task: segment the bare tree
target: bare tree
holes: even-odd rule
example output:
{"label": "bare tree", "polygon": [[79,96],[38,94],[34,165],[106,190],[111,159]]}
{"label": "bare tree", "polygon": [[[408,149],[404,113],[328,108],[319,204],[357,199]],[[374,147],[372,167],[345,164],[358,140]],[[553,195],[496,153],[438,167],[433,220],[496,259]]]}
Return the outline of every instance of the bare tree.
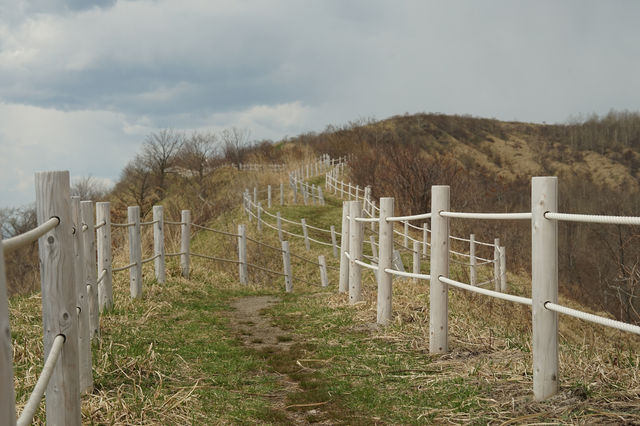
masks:
{"label": "bare tree", "polygon": [[120,179],[114,191],[125,204],[132,200],[136,205],[140,206],[143,216],[150,210],[150,206],[157,200],[157,195],[152,184],[152,173],[141,157],[137,155],[134,160],[128,163],[122,171]]}
{"label": "bare tree", "polygon": [[176,163],[180,165],[198,177],[198,181],[201,183],[213,159],[218,151],[217,140],[217,136],[212,133],[203,134],[194,132],[189,138],[185,140],[178,154]]}
{"label": "bare tree", "polygon": [[184,139],[183,135],[170,129],[164,129],[147,136],[143,148],[142,157],[145,163],[155,178],[155,183],[158,188],[161,195],[163,195],[166,188],[166,177],[168,169],[173,165],[176,155],[183,143]]}
{"label": "bare tree", "polygon": [[250,133],[248,129],[239,129],[233,126],[233,128],[223,130],[221,137],[222,137],[224,154],[226,160],[239,166],[242,163],[249,139]]}
{"label": "bare tree", "polygon": [[99,181],[90,175],[74,179],[71,187],[71,195],[80,196],[82,200],[90,200],[97,201],[103,199],[109,193],[109,189],[103,182]]}

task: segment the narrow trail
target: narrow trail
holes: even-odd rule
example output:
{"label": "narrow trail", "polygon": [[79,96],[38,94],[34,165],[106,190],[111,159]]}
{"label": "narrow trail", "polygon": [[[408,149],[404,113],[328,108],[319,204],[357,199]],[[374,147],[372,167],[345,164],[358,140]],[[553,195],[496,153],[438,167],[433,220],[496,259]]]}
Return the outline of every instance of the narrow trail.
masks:
{"label": "narrow trail", "polygon": [[239,341],[267,360],[272,370],[263,374],[273,374],[281,384],[283,390],[273,395],[272,404],[273,409],[283,414],[292,424],[301,425],[316,424],[314,425],[334,424],[328,413],[322,410],[322,404],[295,404],[290,401],[300,400],[300,396],[305,393],[298,381],[293,378],[291,373],[304,368],[296,364],[298,346],[300,342],[295,341],[295,337],[273,323],[265,310],[280,302],[279,298],[271,296],[250,296],[237,299],[231,304],[230,323],[232,329],[236,334]]}

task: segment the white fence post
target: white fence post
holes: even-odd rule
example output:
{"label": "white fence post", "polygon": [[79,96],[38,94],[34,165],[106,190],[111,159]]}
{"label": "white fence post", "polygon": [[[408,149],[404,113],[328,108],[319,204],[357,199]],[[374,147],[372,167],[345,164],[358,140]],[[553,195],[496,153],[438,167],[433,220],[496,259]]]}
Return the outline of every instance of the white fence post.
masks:
{"label": "white fence post", "polygon": [[475,234],[470,234],[470,239],[469,237],[470,243],[470,285],[475,286],[477,282],[477,276],[476,257],[475,252],[476,248],[475,239]]}
{"label": "white fence post", "polygon": [[190,240],[191,218],[191,210],[181,210],[181,248],[180,263],[182,275],[183,277],[188,279],[190,274]]}
{"label": "white fence post", "polygon": [[268,185],[267,190],[268,194],[267,201],[267,207],[270,209],[272,206],[272,189],[271,185]]}
{"label": "white fence post", "polygon": [[308,230],[307,226],[306,221],[303,217],[301,220],[301,222],[306,250],[309,251],[310,249],[310,243],[308,235]]}
{"label": "white fence post", "polygon": [[408,249],[409,247],[408,243],[409,223],[408,221],[404,221],[403,224],[403,243],[404,247]]}
{"label": "white fence post", "polygon": [[419,274],[421,269],[420,254],[421,256],[420,247],[420,242],[416,241],[413,241],[413,254],[412,252],[413,258],[413,273]]}
{"label": "white fence post", "polygon": [[139,206],[129,206],[127,212],[127,221],[134,224],[128,227],[129,247],[129,255],[130,263],[135,263],[135,266],[129,269],[130,281],[130,296],[133,298],[137,298],[142,297],[142,266],[141,241],[140,208]]}
{"label": "white fence post", "polygon": [[239,280],[241,284],[247,284],[248,282],[247,256],[246,249],[246,228],[244,224],[238,224],[238,249],[239,271]]}
{"label": "white fence post", "polygon": [[440,211],[449,211],[450,205],[450,186],[437,185],[432,187],[432,195],[431,208],[432,212],[431,223],[432,228],[431,235],[430,304],[430,321],[429,325],[430,331],[430,353],[446,353],[448,349],[448,286],[439,280],[440,276],[449,277],[449,219],[440,215]]}
{"label": "white fence post", "polygon": [[380,199],[380,216],[378,246],[379,251],[377,281],[378,281],[377,304],[377,323],[385,325],[389,323],[392,319],[392,275],[384,270],[392,268],[393,256],[393,222],[387,222],[386,218],[394,215],[394,198],[390,197],[384,197]]}
{"label": "white fence post", "polygon": [[343,201],[342,218],[341,236],[340,259],[339,291],[340,292],[345,294],[348,290],[349,268],[349,261],[346,254],[349,252],[349,225],[350,223],[348,219],[349,211],[349,205],[347,201]]}
{"label": "white fence post", "polygon": [[292,273],[290,257],[289,241],[281,241],[282,248],[283,262],[283,269],[285,281],[285,288],[286,292],[292,292]]}
{"label": "white fence post", "polygon": [[361,266],[355,263],[356,260],[361,260],[362,254],[363,227],[361,222],[357,222],[356,218],[361,217],[362,205],[362,201],[352,201],[350,204],[349,213],[350,219],[349,230],[350,232],[349,253],[351,259],[349,267],[349,302],[353,304],[362,300],[361,289]]}
{"label": "white fence post", "polygon": [[320,271],[321,285],[323,287],[327,287],[328,285],[328,280],[326,264],[326,260],[324,255],[319,255],[318,258],[319,267]]}
{"label": "white fence post", "polygon": [[112,284],[112,257],[111,234],[110,207],[110,202],[100,202],[96,204],[96,227],[103,223],[105,224],[98,229],[96,237],[97,243],[97,257],[98,275],[103,277],[101,281],[98,285],[98,300],[100,313],[112,309],[113,305]]}
{"label": "white fence post", "polygon": [[284,183],[280,183],[280,204],[281,206],[284,205]]}
{"label": "white fence post", "polygon": [[88,314],[87,291],[83,273],[84,259],[84,250],[82,234],[82,225],[80,211],[80,196],[71,196],[71,217],[74,229],[72,237],[73,241],[74,263],[73,261],[78,327],[78,339],[80,386],[80,393],[90,393],[93,388],[92,363],[90,332],[90,322]]}
{"label": "white fence post", "polygon": [[87,302],[90,325],[90,338],[99,337],[100,333],[99,326],[99,313],[97,275],[97,270],[96,255],[97,249],[96,245],[95,216],[95,210],[93,201],[81,201],[81,219],[86,228],[83,227],[83,244],[85,252],[84,260],[83,273],[87,290]]}
{"label": "white fence post", "polygon": [[262,222],[261,218],[262,208],[261,202],[258,202],[257,207],[257,228],[258,232],[261,232],[262,230]]}
{"label": "white fence post", "polygon": [[375,262],[378,258],[378,251],[376,245],[375,237],[374,235],[370,235],[370,244],[372,253],[372,257],[374,260]]}
{"label": "white fence post", "polygon": [[325,202],[323,192],[321,187],[319,185],[317,188],[319,203],[321,205],[325,205]]}
{"label": "white fence post", "polygon": [[312,205],[316,205],[317,203],[316,189],[315,184],[312,184],[311,187],[311,199]]}
{"label": "white fence post", "polygon": [[152,211],[154,224],[153,226],[154,244],[154,256],[158,256],[154,259],[155,275],[158,283],[165,283],[166,280],[165,265],[164,229],[163,206],[158,205],[153,207]]}
{"label": "white fence post", "polygon": [[16,422],[15,397],[13,367],[13,359],[12,340],[10,328],[6,279],[2,237],[0,234],[0,396],[0,424],[5,424],[10,426],[14,426]]}
{"label": "white fence post", "polygon": [[532,197],[531,201],[532,211],[532,289],[533,339],[533,380],[534,396],[536,400],[543,400],[557,393],[558,387],[558,326],[557,313],[544,308],[546,302],[557,303],[558,291],[558,265],[557,222],[544,218],[545,212],[557,212],[557,177],[533,177],[532,182]]}
{"label": "white fence post", "polygon": [[338,257],[337,237],[334,224],[330,226],[332,245],[334,259]]}
{"label": "white fence post", "polygon": [[[374,217],[376,212],[375,207],[376,203],[375,200],[372,200],[371,203],[371,216]],[[373,221],[369,224],[371,224],[371,231],[374,232],[376,231],[376,222]]]}
{"label": "white fence post", "polygon": [[283,241],[283,235],[282,224],[281,213],[279,212],[278,211],[276,216],[277,218],[277,222],[278,236],[280,241]]}
{"label": "white fence post", "polygon": [[494,287],[495,291],[501,291],[500,280],[500,262],[499,258],[500,254],[499,250],[500,244],[500,239],[495,237],[494,242],[494,260],[493,264],[494,268]]}
{"label": "white fence post", "polygon": [[423,224],[423,255],[425,258],[428,256],[429,250],[428,252],[429,240],[429,236],[428,238],[429,232],[429,226],[427,222],[426,222],[424,223]]}
{"label": "white fence post", "polygon": [[359,189],[360,191],[359,185],[356,185],[355,192],[355,201],[358,201],[359,197]]}
{"label": "white fence post", "polygon": [[58,217],[60,221],[58,226],[38,239],[42,289],[41,293],[43,304],[44,354],[47,359],[54,340],[60,334],[65,338],[61,353],[46,390],[46,423],[53,425],[81,425],[78,338],[78,326],[74,279],[72,227],[70,204],[69,172],[40,172],[35,175],[37,217],[39,225],[53,217]]}
{"label": "white fence post", "polygon": [[501,292],[507,292],[506,268],[506,251],[505,246],[501,246],[500,249],[500,280]]}

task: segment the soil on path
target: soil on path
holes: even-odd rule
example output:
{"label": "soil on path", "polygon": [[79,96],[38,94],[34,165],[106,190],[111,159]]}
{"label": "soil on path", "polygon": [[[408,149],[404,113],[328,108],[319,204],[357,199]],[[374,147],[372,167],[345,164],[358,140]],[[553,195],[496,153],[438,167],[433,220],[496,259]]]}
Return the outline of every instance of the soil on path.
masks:
{"label": "soil on path", "polygon": [[322,405],[313,404],[295,404],[290,401],[299,401],[305,398],[300,398],[304,392],[299,382],[293,378],[292,369],[296,369],[296,353],[298,345],[293,336],[273,323],[265,311],[270,307],[280,302],[278,298],[271,296],[252,296],[236,299],[231,305],[233,309],[230,315],[230,325],[242,343],[266,358],[273,370],[273,373],[284,389],[272,396],[272,408],[283,415],[291,424],[334,424],[327,413],[322,410]]}

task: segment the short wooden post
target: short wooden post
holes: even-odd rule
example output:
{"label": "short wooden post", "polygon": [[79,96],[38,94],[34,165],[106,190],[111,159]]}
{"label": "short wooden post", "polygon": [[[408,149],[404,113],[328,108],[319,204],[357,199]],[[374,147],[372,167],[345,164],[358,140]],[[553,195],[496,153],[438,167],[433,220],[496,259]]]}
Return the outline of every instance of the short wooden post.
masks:
{"label": "short wooden post", "polygon": [[238,249],[239,271],[239,280],[241,284],[248,284],[247,252],[246,251],[246,228],[244,224],[238,224]]}
{"label": "short wooden post", "polygon": [[58,217],[60,221],[59,225],[38,239],[39,250],[44,338],[44,358],[48,358],[54,339],[61,334],[65,339],[60,356],[46,390],[46,423],[53,425],[81,425],[78,336],[78,326],[74,275],[72,230],[73,226],[70,207],[69,172],[40,172],[35,175],[37,220],[39,225],[53,217]]}
{"label": "short wooden post", "polygon": [[258,232],[261,232],[262,230],[262,222],[261,217],[262,209],[261,202],[258,202],[257,209],[257,228]]}
{"label": "short wooden post", "polygon": [[507,291],[506,268],[506,251],[505,246],[501,246],[500,249],[500,280],[501,292],[505,292]]}
{"label": "short wooden post", "polygon": [[377,250],[375,237],[374,235],[370,235],[370,244],[372,255],[372,259],[373,257],[374,261],[377,261],[378,257],[378,250]]}
{"label": "short wooden post", "polygon": [[409,223],[408,221],[404,221],[403,224],[404,229],[403,238],[404,247],[409,249],[408,240],[409,227]]}
{"label": "short wooden post", "polygon": [[533,339],[533,380],[534,396],[536,400],[543,400],[557,393],[558,387],[558,322],[556,313],[545,308],[545,302],[557,303],[558,293],[558,257],[557,234],[557,221],[546,219],[544,215],[548,212],[557,212],[557,177],[533,177],[532,182],[532,288]]}
{"label": "short wooden post", "polygon": [[0,234],[0,396],[0,424],[5,424],[11,426],[16,425],[15,395],[14,386],[13,359],[12,340],[10,327],[5,267],[2,237]]}
{"label": "short wooden post", "polygon": [[392,268],[393,258],[393,222],[389,222],[385,219],[394,215],[394,198],[390,197],[380,198],[380,215],[378,244],[379,254],[377,279],[378,283],[377,302],[377,323],[385,325],[391,322],[392,318],[392,281],[393,275],[384,270]]}
{"label": "short wooden post", "polygon": [[349,268],[349,261],[346,254],[349,252],[349,226],[350,222],[348,218],[349,214],[349,205],[347,201],[343,201],[341,235],[340,260],[339,290],[339,292],[344,293],[348,292]]}
{"label": "short wooden post", "polygon": [[321,285],[323,287],[327,287],[328,285],[328,280],[326,264],[326,260],[324,255],[319,255],[318,258],[319,267],[320,271]]}
{"label": "short wooden post", "polygon": [[296,204],[297,204],[297,186],[294,181],[294,184],[292,185],[293,193],[293,203]]}
{"label": "short wooden post", "polygon": [[285,282],[285,288],[286,292],[292,292],[292,273],[290,257],[289,241],[281,241],[282,248],[283,262],[283,270]]}
{"label": "short wooden post", "polygon": [[362,205],[362,201],[351,201],[349,211],[350,221],[349,228],[350,232],[349,253],[351,259],[349,266],[349,300],[351,305],[362,300],[361,287],[361,266],[355,263],[356,260],[361,260],[362,254],[363,227],[361,222],[357,222],[355,219],[361,217]]}
{"label": "short wooden post", "polygon": [[319,185],[317,188],[319,204],[321,205],[325,205],[325,202],[322,189]]}
{"label": "short wooden post", "polygon": [[284,183],[280,183],[280,204],[281,206],[284,205]]}
{"label": "short wooden post", "polygon": [[97,249],[96,245],[95,214],[94,203],[91,201],[81,201],[81,218],[82,222],[85,226],[82,233],[83,237],[83,245],[85,252],[83,270],[83,274],[87,291],[87,302],[90,325],[90,338],[100,337],[99,322],[99,314],[97,274],[97,268],[96,255]]}
{"label": "short wooden post", "polygon": [[98,202],[96,205],[96,226],[103,224],[97,231],[96,239],[97,245],[97,255],[98,277],[102,276],[102,279],[98,285],[98,301],[100,313],[112,309],[113,305],[112,282],[112,256],[111,235],[110,206],[110,202]]}
{"label": "short wooden post", "polygon": [[429,226],[427,222],[423,223],[423,255],[425,258],[428,256],[429,250],[428,252],[429,240]]}
{"label": "short wooden post", "polygon": [[129,247],[129,260],[131,264],[135,263],[136,265],[129,269],[130,281],[130,294],[131,298],[137,298],[142,297],[142,267],[141,236],[140,213],[140,206],[129,206],[127,212],[128,214],[127,219],[129,223],[133,223],[133,225],[128,227]]}
{"label": "short wooden post", "polygon": [[440,215],[440,211],[449,211],[450,205],[450,186],[438,185],[432,187],[432,197],[431,206],[432,214],[431,221],[432,231],[431,238],[430,303],[430,322],[429,326],[430,332],[430,353],[446,353],[448,349],[448,286],[440,281],[439,277],[449,277],[449,219]]}
{"label": "short wooden post", "polygon": [[335,227],[336,226],[332,225],[330,226],[332,245],[334,259],[338,257],[338,253],[337,238]]}
{"label": "short wooden post", "polygon": [[181,272],[183,277],[188,279],[190,274],[190,244],[191,214],[190,210],[181,210],[181,250],[180,260]]}
{"label": "short wooden post", "polygon": [[267,207],[270,209],[272,206],[272,189],[271,185],[268,185],[267,190]]}
{"label": "short wooden post", "polygon": [[276,216],[277,220],[277,224],[278,234],[279,240],[282,241],[284,240],[283,237],[282,223],[281,214],[280,212],[277,212]]}
{"label": "short wooden post", "polygon": [[495,291],[500,291],[501,287],[500,282],[500,272],[499,255],[500,239],[495,237],[494,242],[494,260],[493,264],[494,268],[494,287]]}
{"label": "short wooden post", "polygon": [[470,243],[470,285],[475,286],[477,282],[477,269],[476,264],[477,262],[475,253],[476,249],[475,238],[475,234],[470,234],[470,239],[469,237]]}
{"label": "short wooden post", "polygon": [[76,298],[78,329],[78,343],[79,359],[80,389],[81,393],[90,393],[93,388],[92,363],[92,358],[90,332],[90,324],[87,295],[87,290],[83,273],[84,259],[84,250],[82,234],[82,224],[80,210],[80,196],[71,196],[71,219],[73,223],[73,232],[72,236],[74,260],[73,264],[74,268],[74,275]]}
{"label": "short wooden post", "polygon": [[420,242],[416,241],[413,241],[413,254],[412,252],[413,262],[412,264],[413,268],[413,273],[418,274],[420,273],[421,269],[421,263],[420,259],[421,255],[420,248]]}
{"label": "short wooden post", "polygon": [[164,229],[163,206],[155,205],[152,210],[154,225],[153,224],[154,246],[154,256],[158,256],[154,259],[155,275],[158,283],[165,283],[166,280],[165,265]]}
{"label": "short wooden post", "polygon": [[303,217],[301,220],[301,222],[306,250],[309,251],[310,249],[310,243],[308,235],[308,230],[307,226],[306,221]]}

